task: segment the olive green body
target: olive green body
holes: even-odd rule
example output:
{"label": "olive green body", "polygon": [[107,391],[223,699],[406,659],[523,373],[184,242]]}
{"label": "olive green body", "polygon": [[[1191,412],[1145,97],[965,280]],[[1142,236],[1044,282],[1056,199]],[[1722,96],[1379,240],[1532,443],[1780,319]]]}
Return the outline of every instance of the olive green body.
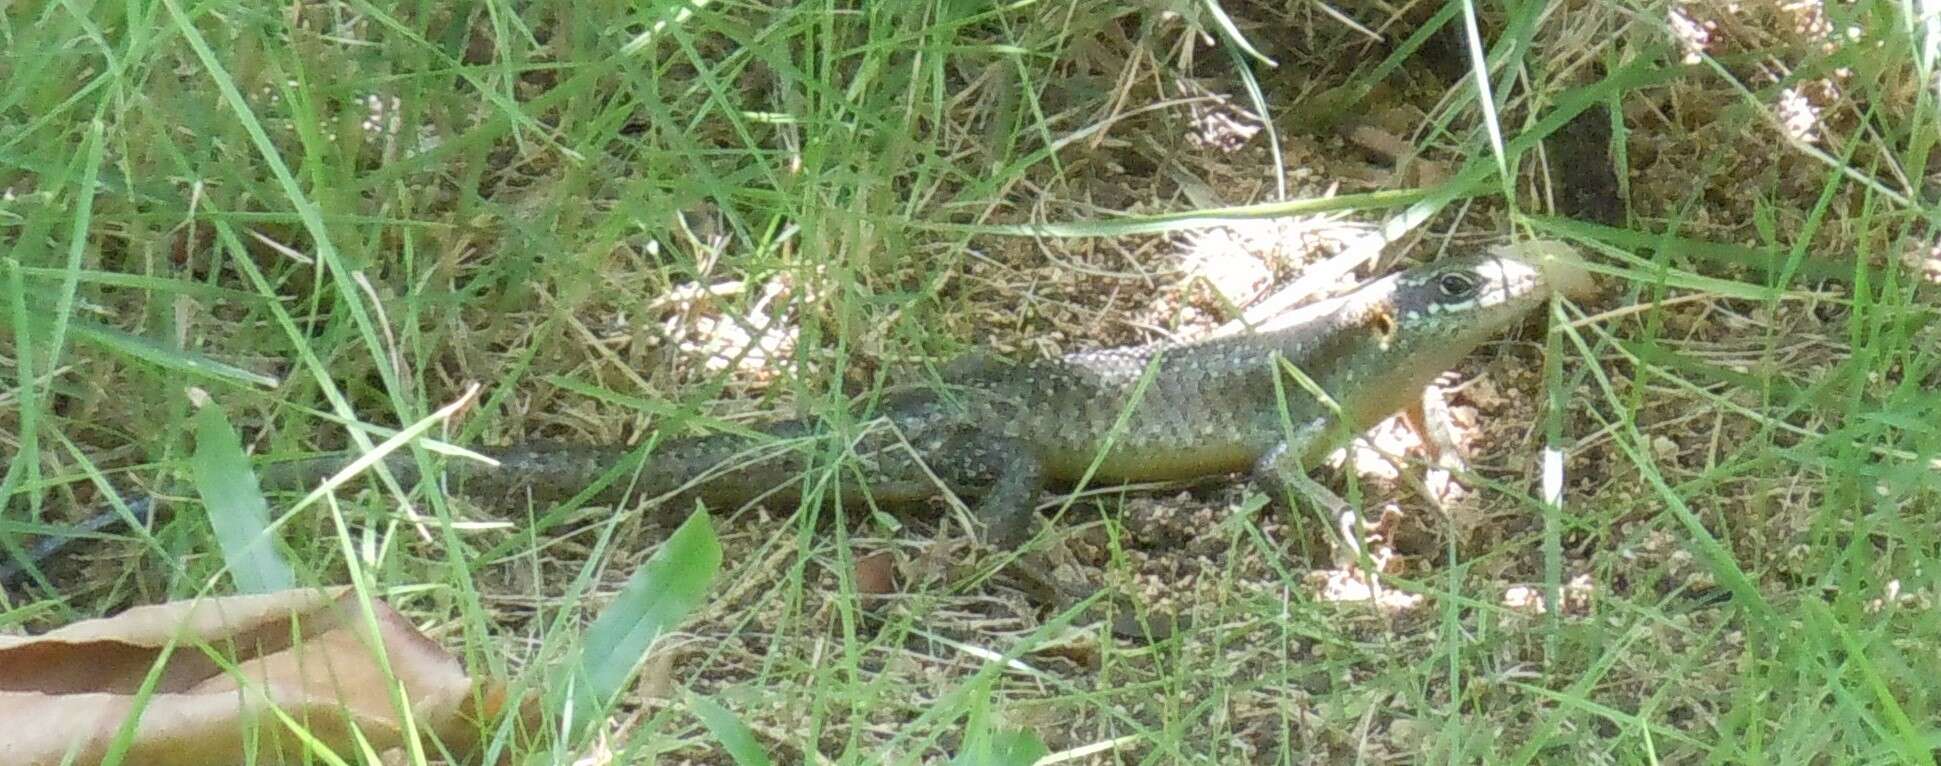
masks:
{"label": "olive green body", "polygon": [[[900,503],[951,493],[974,499],[989,542],[1008,545],[1028,530],[1031,508],[1046,485],[1174,480],[1250,471],[1270,481],[1312,464],[1344,440],[1418,400],[1423,387],[1479,344],[1520,321],[1558,289],[1583,290],[1589,279],[1572,264],[1487,255],[1452,258],[1375,280],[1346,295],[1305,308],[1271,328],[1208,340],[1089,352],[1017,364],[976,356],[943,367],[938,381],[894,390],[879,398],[846,444],[831,450],[831,431],[815,420],[782,420],[757,429],[759,434],[670,439],[652,446],[641,465],[591,497],[606,502],[625,497],[696,497],[717,508],[762,499],[795,500],[818,475],[812,464],[840,461],[858,481],[842,491],[847,499]],[[499,466],[453,460],[446,468],[454,490],[491,499],[557,500],[578,494],[615,467],[629,449],[538,445],[485,451]],[[286,466],[266,478],[314,482],[332,463]],[[409,460],[394,460],[391,467],[410,478]]]}

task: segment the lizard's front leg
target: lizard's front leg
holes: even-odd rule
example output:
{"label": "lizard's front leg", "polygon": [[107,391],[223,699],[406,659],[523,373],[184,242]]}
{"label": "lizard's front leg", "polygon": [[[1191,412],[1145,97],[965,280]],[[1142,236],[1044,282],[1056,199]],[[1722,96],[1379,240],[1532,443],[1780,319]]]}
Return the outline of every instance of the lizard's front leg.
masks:
{"label": "lizard's front leg", "polygon": [[1330,431],[1334,426],[1330,418],[1317,418],[1294,429],[1288,437],[1271,448],[1257,461],[1254,470],[1255,481],[1273,497],[1292,506],[1293,496],[1298,494],[1316,505],[1326,518],[1335,521],[1347,557],[1358,561],[1362,558],[1364,525],[1360,515],[1351,504],[1308,476],[1305,461],[1323,454],[1321,447],[1333,442]]}
{"label": "lizard's front leg", "polygon": [[1317,418],[1292,429],[1282,440],[1274,444],[1256,460],[1252,474],[1256,484],[1276,500],[1291,504],[1295,493],[1309,498],[1331,513],[1346,509],[1346,503],[1308,477],[1306,461],[1314,457],[1329,435],[1330,418]]}

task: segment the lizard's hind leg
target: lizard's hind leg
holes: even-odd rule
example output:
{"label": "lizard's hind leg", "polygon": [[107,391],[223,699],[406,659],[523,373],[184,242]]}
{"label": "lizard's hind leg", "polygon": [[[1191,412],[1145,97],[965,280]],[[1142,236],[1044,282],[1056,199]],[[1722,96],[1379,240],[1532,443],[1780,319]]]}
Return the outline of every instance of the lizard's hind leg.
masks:
{"label": "lizard's hind leg", "polygon": [[984,430],[966,428],[946,436],[927,459],[927,463],[950,491],[961,497],[976,498],[973,513],[976,521],[982,525],[981,536],[986,544],[999,548],[1013,547],[1023,542],[1030,531],[1035,503],[1046,482],[1044,467],[1034,451],[1021,440]]}

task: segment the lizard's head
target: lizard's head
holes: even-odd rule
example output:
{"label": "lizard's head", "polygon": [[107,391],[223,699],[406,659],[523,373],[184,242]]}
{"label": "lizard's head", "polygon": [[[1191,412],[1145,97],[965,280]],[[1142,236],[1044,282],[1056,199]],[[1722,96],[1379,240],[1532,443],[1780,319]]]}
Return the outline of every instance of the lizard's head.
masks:
{"label": "lizard's head", "polygon": [[1457,356],[1518,323],[1554,293],[1578,296],[1594,291],[1596,286],[1581,264],[1562,248],[1544,243],[1529,243],[1509,251],[1449,258],[1396,274],[1380,309],[1388,326],[1382,328],[1392,344],[1411,356]]}
{"label": "lizard's head", "polygon": [[1313,352],[1302,357],[1344,409],[1351,433],[1366,429],[1421,397],[1422,388],[1482,343],[1516,326],[1554,294],[1581,295],[1596,289],[1584,266],[1559,245],[1527,243],[1491,253],[1448,258],[1384,277],[1338,299],[1339,303],[1325,308],[1331,318],[1322,335],[1328,337],[1333,356]]}

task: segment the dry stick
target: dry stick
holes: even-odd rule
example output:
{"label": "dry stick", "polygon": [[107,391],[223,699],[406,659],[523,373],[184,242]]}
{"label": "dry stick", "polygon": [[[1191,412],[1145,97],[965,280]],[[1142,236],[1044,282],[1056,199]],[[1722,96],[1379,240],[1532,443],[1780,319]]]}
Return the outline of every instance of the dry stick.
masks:
{"label": "dry stick", "polygon": [[1330,287],[1355,270],[1375,261],[1386,246],[1401,239],[1428,219],[1439,207],[1419,203],[1402,214],[1388,220],[1377,231],[1360,237],[1340,253],[1308,267],[1296,280],[1244,311],[1241,316],[1218,327],[1210,335],[1216,337],[1285,325],[1290,314],[1324,296]]}

